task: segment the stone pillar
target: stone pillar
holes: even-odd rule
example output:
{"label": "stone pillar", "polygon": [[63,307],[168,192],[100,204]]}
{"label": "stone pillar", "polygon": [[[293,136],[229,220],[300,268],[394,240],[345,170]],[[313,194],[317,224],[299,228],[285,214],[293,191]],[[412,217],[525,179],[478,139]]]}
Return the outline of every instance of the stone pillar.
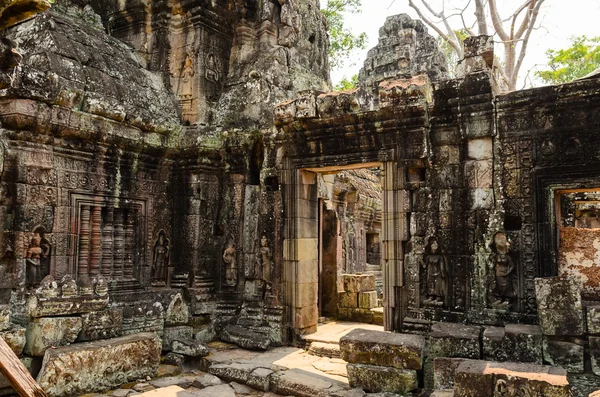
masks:
{"label": "stone pillar", "polygon": [[104,227],[102,233],[102,260],[101,269],[102,275],[106,278],[112,277],[113,261],[113,222],[114,210],[112,207],[108,207],[106,211],[104,223]]}
{"label": "stone pillar", "polygon": [[100,273],[101,251],[101,240],[102,236],[101,229],[101,206],[93,206],[91,212],[91,249],[89,265],[89,273],[92,277],[97,275]]}
{"label": "stone pillar", "polygon": [[124,212],[122,208],[114,208],[114,224],[113,255],[113,278],[118,279],[123,279],[124,252],[124,245],[125,241],[124,228]]}
{"label": "stone pillar", "polygon": [[79,243],[78,267],[77,276],[85,276],[89,275],[89,266],[90,232],[90,205],[82,205],[80,212]]}
{"label": "stone pillar", "polygon": [[134,227],[136,214],[134,209],[127,212],[127,218],[124,227],[124,255],[123,274],[124,278],[129,280],[134,278]]}

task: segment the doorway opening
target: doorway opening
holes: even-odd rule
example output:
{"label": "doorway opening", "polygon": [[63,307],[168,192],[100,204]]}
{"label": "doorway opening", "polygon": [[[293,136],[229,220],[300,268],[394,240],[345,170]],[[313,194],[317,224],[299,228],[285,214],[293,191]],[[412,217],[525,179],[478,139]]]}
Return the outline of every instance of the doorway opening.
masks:
{"label": "doorway opening", "polygon": [[383,206],[383,193],[380,167],[363,168],[323,172],[317,172],[317,184],[319,215],[319,275],[318,296],[319,316],[322,321],[333,319],[356,322],[383,325],[383,280],[381,254],[381,241]]}

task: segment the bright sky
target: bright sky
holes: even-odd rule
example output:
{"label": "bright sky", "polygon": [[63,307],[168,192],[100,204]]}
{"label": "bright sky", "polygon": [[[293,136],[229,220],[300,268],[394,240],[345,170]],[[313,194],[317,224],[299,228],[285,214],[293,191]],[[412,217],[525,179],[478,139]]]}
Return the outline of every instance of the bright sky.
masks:
{"label": "bright sky", "polygon": [[[527,71],[539,65],[543,67],[546,62],[545,50],[552,48],[556,49],[569,47],[569,37],[583,35],[590,37],[600,36],[600,0],[546,0],[542,8],[538,21],[542,21],[542,28],[533,32],[528,48],[528,54],[521,69],[521,80],[526,75]],[[412,18],[417,18],[416,12],[408,6],[408,0],[363,0],[362,14],[358,15],[350,14],[346,16],[347,25],[357,34],[364,31],[368,34],[369,42],[367,49],[352,56],[357,61],[353,66],[349,65],[341,70],[332,71],[331,77],[334,84],[346,76],[350,77],[359,71],[366,57],[367,50],[373,47],[377,44],[379,28],[383,25],[387,16],[403,13],[408,13]],[[523,4],[524,0],[499,0],[501,17],[506,18],[510,11]],[[454,0],[453,4],[457,5],[466,4],[468,0]],[[326,6],[327,0],[321,0],[322,8]],[[421,0],[414,0],[417,4]],[[435,36],[435,32],[428,30]],[[502,14],[503,9],[507,11]]]}

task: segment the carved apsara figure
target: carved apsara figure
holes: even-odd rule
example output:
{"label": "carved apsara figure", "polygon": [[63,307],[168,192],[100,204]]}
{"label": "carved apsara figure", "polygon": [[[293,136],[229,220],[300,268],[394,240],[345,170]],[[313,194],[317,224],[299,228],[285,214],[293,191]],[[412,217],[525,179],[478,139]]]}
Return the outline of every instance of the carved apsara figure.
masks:
{"label": "carved apsara figure", "polygon": [[26,254],[26,265],[27,263],[26,276],[27,284],[30,285],[38,284],[48,273],[48,269],[45,269],[46,265],[46,259],[48,258],[50,249],[49,244],[45,243],[42,243],[42,238],[39,233],[35,233],[31,241],[31,243]]}
{"label": "carved apsara figure", "polygon": [[181,75],[182,86],[181,91],[181,97],[185,99],[193,96],[193,81],[192,79],[195,74],[193,61],[189,54],[186,54],[186,56],[183,67]]}
{"label": "carved apsara figure", "polygon": [[169,262],[169,253],[170,249],[169,244],[169,240],[167,239],[164,231],[160,231],[157,241],[154,246],[153,259],[152,279],[156,281],[166,281],[167,275],[167,270]]}
{"label": "carved apsara figure", "polygon": [[237,283],[237,271],[236,250],[234,245],[232,241],[229,241],[225,249],[222,257],[225,267],[225,281],[228,286],[235,286]]}
{"label": "carved apsara figure", "polygon": [[260,255],[262,264],[262,279],[267,282],[267,288],[270,289],[271,281],[272,263],[272,259],[271,250],[268,245],[268,241],[267,237],[263,235],[261,239]]}
{"label": "carved apsara figure", "polygon": [[448,286],[449,270],[446,258],[445,256],[439,253],[439,245],[436,238],[431,238],[428,247],[428,252],[424,257],[422,261],[422,266],[426,272],[426,295],[427,299],[423,302],[426,304],[443,305],[445,299],[448,295]]}
{"label": "carved apsara figure", "polygon": [[209,54],[206,61],[205,77],[206,83],[206,95],[209,100],[214,100],[218,99],[218,91],[220,78],[220,74],[217,65],[216,59],[214,54]]}
{"label": "carved apsara figure", "polygon": [[510,244],[505,233],[499,232],[494,235],[493,244],[494,252],[491,256],[491,261],[494,271],[494,284],[492,289],[492,293],[495,298],[493,305],[510,305],[509,299],[516,296],[514,287],[515,277],[514,278],[516,268],[514,262],[509,253],[510,249]]}

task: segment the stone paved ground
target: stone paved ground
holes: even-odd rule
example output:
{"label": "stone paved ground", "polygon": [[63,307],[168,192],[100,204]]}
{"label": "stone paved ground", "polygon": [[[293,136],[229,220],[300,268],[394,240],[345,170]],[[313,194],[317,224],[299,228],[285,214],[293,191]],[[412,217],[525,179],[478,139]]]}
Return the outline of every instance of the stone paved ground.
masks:
{"label": "stone paved ground", "polygon": [[[137,395],[141,397],[232,397],[268,397],[287,396],[310,397],[360,397],[365,395],[362,391],[350,390],[347,379],[346,364],[342,359],[313,356],[303,349],[292,347],[282,347],[263,352],[248,351],[225,343],[216,342],[209,345],[211,354],[203,359],[185,363],[183,368],[169,365],[161,365],[158,376],[153,379],[146,379],[125,385],[121,389],[109,391],[104,394],[89,394],[85,397],[99,397],[110,396],[121,397]],[[337,343],[342,336],[356,327],[380,329],[381,327],[360,324],[331,322],[320,327],[319,332],[310,336],[309,341],[318,341],[328,343]],[[269,385],[270,392],[259,391],[255,388],[265,387],[265,383]],[[245,384],[252,384],[254,388],[249,387]],[[173,388],[174,385],[183,389]],[[384,396],[382,393],[374,396]]]}

